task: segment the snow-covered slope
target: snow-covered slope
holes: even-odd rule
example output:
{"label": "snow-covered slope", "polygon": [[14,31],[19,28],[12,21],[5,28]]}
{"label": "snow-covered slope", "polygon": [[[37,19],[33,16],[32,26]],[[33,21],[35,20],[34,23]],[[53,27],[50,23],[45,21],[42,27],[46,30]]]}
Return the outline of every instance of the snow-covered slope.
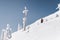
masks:
{"label": "snow-covered slope", "polygon": [[[43,24],[42,22],[41,24],[41,19],[38,20],[30,25],[29,24],[26,28],[26,31],[22,31],[24,30],[22,29],[16,32],[12,33],[12,38],[8,40],[60,40],[60,10],[58,10],[58,11],[48,16],[43,18],[44,20]],[[58,15],[58,16],[57,17],[57,15]]]}

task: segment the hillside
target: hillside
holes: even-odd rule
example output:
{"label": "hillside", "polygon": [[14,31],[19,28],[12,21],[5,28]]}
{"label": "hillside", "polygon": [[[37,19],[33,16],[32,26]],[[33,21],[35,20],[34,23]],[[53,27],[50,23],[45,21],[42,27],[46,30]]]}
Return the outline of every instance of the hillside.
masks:
{"label": "hillside", "polygon": [[12,34],[12,38],[8,40],[60,40],[60,10],[59,10],[55,12],[50,15],[43,18],[43,23],[41,23],[41,19],[38,20],[30,25],[29,24],[26,28],[26,31],[22,31],[24,30],[22,29],[13,33]]}

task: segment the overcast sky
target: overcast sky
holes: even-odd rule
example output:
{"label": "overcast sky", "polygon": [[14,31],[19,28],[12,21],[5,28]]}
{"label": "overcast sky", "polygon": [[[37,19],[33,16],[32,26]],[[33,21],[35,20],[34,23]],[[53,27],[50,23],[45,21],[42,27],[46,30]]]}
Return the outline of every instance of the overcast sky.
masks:
{"label": "overcast sky", "polygon": [[22,27],[22,21],[23,15],[22,10],[23,12],[25,5],[29,11],[28,13],[27,20],[27,25],[28,25],[34,22],[39,19],[51,14],[57,11],[56,9],[57,5],[60,1],[60,0],[0,0],[0,33],[1,35],[1,30],[4,28],[6,28],[6,24],[10,24],[12,29],[12,31],[16,31],[17,29],[17,25],[19,22]]}

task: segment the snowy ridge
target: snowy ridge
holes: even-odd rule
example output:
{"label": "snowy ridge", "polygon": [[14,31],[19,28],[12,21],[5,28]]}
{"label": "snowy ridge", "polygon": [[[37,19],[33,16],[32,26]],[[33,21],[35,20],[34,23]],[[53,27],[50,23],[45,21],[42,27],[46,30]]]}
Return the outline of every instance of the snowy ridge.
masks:
{"label": "snowy ridge", "polygon": [[60,16],[60,11],[58,11],[54,13],[44,18],[44,19],[51,20],[57,17],[58,16]]}
{"label": "snowy ridge", "polygon": [[[51,14],[51,15],[49,15],[43,18],[44,19],[44,24],[45,22],[49,22],[57,18],[60,18],[60,17],[57,17],[60,16],[60,10]],[[41,23],[41,19],[39,19],[30,25],[39,24]],[[57,15],[59,15],[57,16]]]}
{"label": "snowy ridge", "polygon": [[[43,18],[43,23],[41,23],[41,19],[38,20],[30,25],[27,26],[25,31],[23,31],[23,29],[20,30],[13,33],[12,34],[12,38],[8,40],[60,40],[60,10],[59,10],[50,15]],[[60,6],[58,7],[59,9],[60,7]]]}
{"label": "snowy ridge", "polygon": [[[60,10],[51,15],[44,18],[42,19],[49,19],[48,21],[44,21],[44,23],[40,23],[41,19],[38,20],[32,24],[27,26],[26,29],[27,27],[26,31],[23,31],[23,29],[13,33],[12,36],[13,37],[9,40],[60,40],[60,14]],[[56,17],[56,13],[57,15],[58,13],[59,17]],[[51,20],[48,18],[52,18],[52,20]],[[29,26],[29,30],[28,28]]]}
{"label": "snowy ridge", "polygon": [[[57,15],[60,16],[60,11],[57,11],[53,13],[52,14],[47,16],[43,18],[45,23],[46,22],[47,22],[57,18]],[[32,24],[37,23],[39,23],[37,22],[41,23],[41,19],[39,19]]]}

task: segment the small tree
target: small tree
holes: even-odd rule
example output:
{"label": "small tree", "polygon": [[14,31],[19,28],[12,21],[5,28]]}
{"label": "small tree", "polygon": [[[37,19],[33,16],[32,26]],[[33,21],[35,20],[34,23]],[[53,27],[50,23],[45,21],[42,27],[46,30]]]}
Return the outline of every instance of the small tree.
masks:
{"label": "small tree", "polygon": [[18,24],[18,30],[22,29],[20,28],[20,24]]}
{"label": "small tree", "polygon": [[28,33],[30,30],[30,25],[26,27]]}
{"label": "small tree", "polygon": [[9,24],[7,24],[6,33],[7,40],[8,38],[9,40],[12,36],[11,33],[11,29]]}
{"label": "small tree", "polygon": [[4,35],[5,29],[3,29],[1,33],[1,40],[4,40]]}
{"label": "small tree", "polygon": [[56,17],[59,17],[58,13],[57,15],[56,13]]}

